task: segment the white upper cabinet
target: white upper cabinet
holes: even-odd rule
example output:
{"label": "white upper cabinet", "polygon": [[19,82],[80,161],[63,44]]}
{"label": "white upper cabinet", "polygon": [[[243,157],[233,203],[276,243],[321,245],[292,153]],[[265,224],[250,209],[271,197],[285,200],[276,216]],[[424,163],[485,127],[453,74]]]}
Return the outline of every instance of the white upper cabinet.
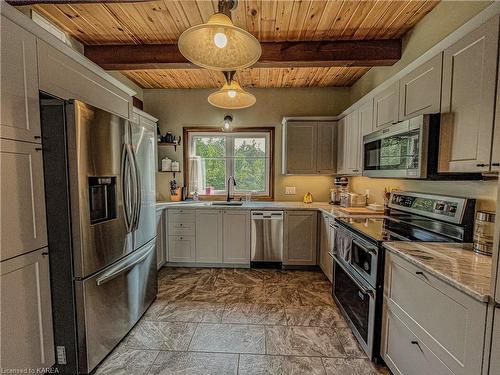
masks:
{"label": "white upper cabinet", "polygon": [[284,135],[284,142],[283,146],[285,153],[283,160],[284,163],[283,174],[316,174],[316,162],[317,126],[317,122],[307,121],[290,121],[283,127]]}
{"label": "white upper cabinet", "polygon": [[303,121],[293,120],[287,120],[283,127],[283,141],[282,174],[310,174],[315,175],[319,174],[330,175],[337,173],[337,121],[325,121],[307,120]]}
{"label": "white upper cabinet", "polygon": [[346,130],[347,116],[338,121],[337,130],[338,141],[337,156],[337,174],[346,174],[347,172],[345,165],[346,141]]}
{"label": "white upper cabinet", "polygon": [[47,246],[43,169],[42,152],[40,145],[24,142],[19,142],[2,139],[0,143],[0,157],[1,215],[1,244],[0,261],[10,258]]}
{"label": "white upper cabinet", "polygon": [[374,97],[373,106],[373,131],[386,127],[398,121],[399,110],[398,112],[399,104],[399,82],[396,82],[381,92]]}
{"label": "white upper cabinet", "polygon": [[337,146],[336,122],[318,122],[317,153],[317,173],[330,175],[336,173],[337,154],[336,150]]}
{"label": "white upper cabinet", "polygon": [[373,100],[369,100],[358,108],[358,120],[360,124],[360,129],[362,136],[369,134],[373,131]]}
{"label": "white upper cabinet", "polygon": [[443,64],[443,80],[441,110],[449,114],[446,121],[442,123],[441,130],[440,165],[440,172],[485,172],[489,170],[491,150],[494,114],[496,77],[498,58],[498,47],[499,17],[494,17],[444,51]]}
{"label": "white upper cabinet", "polygon": [[1,48],[0,63],[1,67],[0,120],[0,137],[31,142],[41,142],[40,120],[39,107],[36,44],[36,37],[6,18],[1,16]]}
{"label": "white upper cabinet", "polygon": [[129,107],[132,99],[124,92],[98,75],[60,51],[46,43],[38,39],[37,47],[39,74],[39,86],[41,90],[64,99],[77,99],[97,107],[114,113],[128,119],[130,114]]}
{"label": "white upper cabinet", "polygon": [[439,53],[438,55],[421,65],[405,76],[399,82],[399,121],[411,118],[421,114],[437,113],[440,112],[441,92],[441,84],[442,70],[443,54]]}
{"label": "white upper cabinet", "polygon": [[[493,141],[492,145],[491,168],[492,171],[500,171],[500,74],[498,74],[497,92],[496,101],[495,119],[494,128]],[[500,71],[500,66],[498,66],[498,70]]]}
{"label": "white upper cabinet", "polygon": [[356,110],[347,115],[345,138],[344,168],[347,174],[354,175],[361,174],[362,170],[361,165],[361,144],[362,140],[360,123],[358,115],[358,110]]}

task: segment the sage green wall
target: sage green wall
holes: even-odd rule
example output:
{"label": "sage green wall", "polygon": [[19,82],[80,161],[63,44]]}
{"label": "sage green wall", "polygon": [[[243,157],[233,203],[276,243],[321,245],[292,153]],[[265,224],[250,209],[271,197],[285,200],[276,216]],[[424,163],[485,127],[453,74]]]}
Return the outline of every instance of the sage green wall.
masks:
{"label": "sage green wall", "polygon": [[373,68],[354,84],[351,88],[351,103],[355,102],[370,91],[383,82],[394,75],[462,25],[480,12],[493,2],[491,1],[442,1],[414,27],[411,31],[407,33],[403,40],[403,49],[402,58],[393,66]]}
{"label": "sage green wall", "polygon": [[[281,121],[284,116],[333,116],[339,113],[349,105],[349,88],[270,88],[266,89],[248,89],[257,97],[257,103],[252,107],[241,110],[229,111],[216,108],[207,103],[207,96],[215,90],[205,89],[172,89],[144,90],[144,110],[158,118],[162,132],[170,131],[175,135],[182,135],[182,127],[207,127],[222,126],[223,117],[227,113],[231,113],[234,117],[233,126],[238,127],[267,126],[275,127],[275,200],[289,200],[296,201],[301,200],[304,194],[310,190],[315,201],[327,201],[329,197],[329,190],[332,184],[332,178],[323,176],[282,176],[281,171],[281,162],[282,142]],[[169,192],[168,182],[173,178],[170,174],[157,173],[157,191],[159,200],[168,200]],[[182,171],[182,150],[175,151],[170,147],[160,147],[159,152],[160,158],[166,155],[171,159],[180,161]],[[284,195],[285,186],[296,186],[296,195]],[[177,179],[178,183],[183,184],[182,173]]]}

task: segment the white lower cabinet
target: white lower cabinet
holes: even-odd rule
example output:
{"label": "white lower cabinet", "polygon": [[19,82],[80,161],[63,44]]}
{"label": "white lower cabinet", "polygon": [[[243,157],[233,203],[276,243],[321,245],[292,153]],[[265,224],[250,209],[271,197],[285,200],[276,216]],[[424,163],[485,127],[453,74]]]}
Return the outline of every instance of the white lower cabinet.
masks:
{"label": "white lower cabinet", "polygon": [[52,313],[50,287],[48,249],[44,248],[39,250],[4,261],[0,263],[0,294],[1,304],[0,323],[1,327],[0,352],[0,368],[7,369],[33,369],[50,367],[55,363],[52,320]]}
{"label": "white lower cabinet", "polygon": [[408,262],[399,256],[387,251],[384,287],[384,311],[382,337],[382,355],[391,370],[396,374],[415,374],[424,375],[451,374],[460,375],[481,374],[486,321],[487,305],[473,298],[459,290],[445,283],[426,271]]}
{"label": "white lower cabinet", "polygon": [[283,265],[317,265],[317,211],[286,211],[284,223],[284,244]]}
{"label": "white lower cabinet", "polygon": [[228,264],[235,264],[250,265],[250,210],[232,210],[224,210],[223,217],[223,263]]}
{"label": "white lower cabinet", "polygon": [[195,236],[187,236],[169,235],[169,241],[168,245],[169,251],[169,262],[195,262]]}
{"label": "white lower cabinet", "polygon": [[156,209],[156,221],[157,225],[156,238],[157,265],[157,269],[160,269],[167,260],[167,247],[166,222],[165,209]]}
{"label": "white lower cabinet", "polygon": [[386,363],[395,375],[436,375],[453,374],[411,330],[405,325],[401,319],[389,309],[384,311],[383,336],[383,356]]}
{"label": "white lower cabinet", "polygon": [[330,216],[326,214],[321,214],[320,237],[320,259],[319,263],[320,267],[331,283],[333,279],[333,259],[332,255],[333,247],[332,237],[330,225],[331,220]]}
{"label": "white lower cabinet", "polygon": [[195,259],[197,263],[222,263],[222,210],[214,210],[204,209],[196,211],[196,254]]}

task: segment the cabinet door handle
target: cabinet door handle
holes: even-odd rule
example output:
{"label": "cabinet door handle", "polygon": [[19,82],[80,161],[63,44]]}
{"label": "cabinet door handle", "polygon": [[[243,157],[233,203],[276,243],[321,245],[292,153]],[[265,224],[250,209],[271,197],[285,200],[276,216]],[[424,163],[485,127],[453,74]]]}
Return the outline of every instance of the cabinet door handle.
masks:
{"label": "cabinet door handle", "polygon": [[478,167],[485,167],[489,166],[489,164],[481,163],[475,165]]}
{"label": "cabinet door handle", "polygon": [[353,169],[353,172],[358,172],[360,170],[356,169]]}
{"label": "cabinet door handle", "polygon": [[49,253],[47,252],[43,252],[40,254],[44,257],[49,255]]}
{"label": "cabinet door handle", "polygon": [[496,166],[496,167],[500,166],[500,162],[496,162],[491,164],[492,166]]}
{"label": "cabinet door handle", "polygon": [[40,152],[38,151],[43,151],[43,148],[39,147],[37,147],[36,146],[35,151]]}
{"label": "cabinet door handle", "polygon": [[41,139],[41,136],[37,135],[33,137],[35,138],[33,139]]}

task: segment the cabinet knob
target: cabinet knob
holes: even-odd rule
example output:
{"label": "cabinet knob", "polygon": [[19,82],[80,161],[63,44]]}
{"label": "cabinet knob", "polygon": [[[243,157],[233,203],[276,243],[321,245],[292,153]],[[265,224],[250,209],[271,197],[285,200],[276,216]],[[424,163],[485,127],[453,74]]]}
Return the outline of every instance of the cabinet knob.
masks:
{"label": "cabinet knob", "polygon": [[47,252],[42,252],[41,255],[44,256],[44,257],[49,255],[49,253]]}
{"label": "cabinet knob", "polygon": [[478,167],[484,167],[489,166],[489,164],[481,163],[475,165]]}
{"label": "cabinet knob", "polygon": [[37,135],[33,137],[35,138],[33,139],[41,139],[41,136]]}
{"label": "cabinet knob", "polygon": [[38,152],[43,150],[44,149],[40,147],[36,147],[35,150],[36,151]]}

